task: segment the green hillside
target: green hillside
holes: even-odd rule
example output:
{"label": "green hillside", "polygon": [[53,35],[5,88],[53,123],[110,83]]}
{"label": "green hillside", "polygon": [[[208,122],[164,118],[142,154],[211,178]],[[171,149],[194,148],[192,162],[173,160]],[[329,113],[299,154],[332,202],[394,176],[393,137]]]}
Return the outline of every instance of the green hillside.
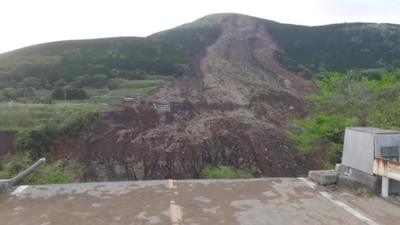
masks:
{"label": "green hillside", "polygon": [[348,24],[336,24],[332,25],[311,27],[276,23],[277,22],[266,22],[265,25],[267,29],[279,45],[281,50],[278,55],[282,63],[286,65],[291,69],[305,72],[309,74],[319,72],[332,71],[341,72],[352,69],[392,67],[400,66],[400,26],[391,24],[354,23]]}
{"label": "green hillside", "polygon": [[109,78],[141,79],[145,74],[151,74],[172,75],[176,76],[182,73],[182,69],[187,63],[187,59],[185,50],[164,42],[155,41],[143,38],[130,38],[115,38],[92,40],[55,42],[21,49],[16,51],[4,54],[0,56],[0,76],[2,87],[18,87],[20,83],[29,82],[36,88],[48,88],[58,83],[76,81],[79,76],[87,75],[92,76],[100,74],[104,74]]}

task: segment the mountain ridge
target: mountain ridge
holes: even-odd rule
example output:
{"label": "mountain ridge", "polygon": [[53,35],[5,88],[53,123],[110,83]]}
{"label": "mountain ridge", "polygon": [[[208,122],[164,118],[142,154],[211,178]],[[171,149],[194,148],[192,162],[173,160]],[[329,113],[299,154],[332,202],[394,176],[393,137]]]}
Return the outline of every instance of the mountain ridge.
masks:
{"label": "mountain ridge", "polygon": [[[66,42],[72,42],[91,41],[111,39],[137,38],[148,38],[152,36],[164,33],[164,32],[176,29],[183,28],[186,26],[191,26],[196,25],[203,20],[211,20],[215,17],[223,17],[219,19],[229,16],[240,16],[249,17],[261,20],[265,22],[269,22],[284,25],[288,25],[301,27],[316,28],[336,26],[347,25],[367,25],[390,26],[400,27],[400,24],[392,23],[363,22],[362,21],[354,22],[344,22],[334,23],[319,25],[306,25],[291,23],[286,23],[264,18],[249,15],[245,14],[237,13],[231,12],[233,13],[219,13],[209,14],[193,21],[189,22],[170,28],[163,30],[144,36],[131,36],[129,35],[115,36],[96,38],[71,39],[67,40],[61,40],[45,42],[41,43],[33,44],[4,52],[0,53],[0,56],[34,47],[43,47],[47,45],[60,44]],[[211,23],[216,23],[219,21],[215,21]]]}
{"label": "mountain ridge", "polygon": [[[327,71],[343,71],[351,69],[358,69],[388,67],[398,66],[400,53],[400,26],[391,24],[355,23],[348,23],[317,26],[309,26],[285,24],[240,14],[212,14],[189,23],[144,37],[124,37],[78,40],[60,41],[31,46],[0,54],[0,77],[37,77],[52,83],[59,79],[73,79],[79,75],[110,74],[112,69],[133,70],[139,69],[163,75],[181,75],[185,67],[190,64],[191,57],[205,47],[209,45],[220,35],[221,21],[231,17],[252,18],[265,26],[268,31],[279,47],[276,54],[280,59],[281,63],[291,70],[307,74],[317,73]],[[81,61],[71,62],[74,56]],[[100,64],[103,68],[92,68]],[[31,72],[31,67],[39,72]],[[53,75],[46,71],[51,70]]]}

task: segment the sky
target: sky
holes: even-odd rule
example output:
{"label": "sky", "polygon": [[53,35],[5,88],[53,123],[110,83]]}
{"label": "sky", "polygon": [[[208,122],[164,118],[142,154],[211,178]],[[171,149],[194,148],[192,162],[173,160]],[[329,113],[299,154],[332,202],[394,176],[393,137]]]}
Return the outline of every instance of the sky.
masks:
{"label": "sky", "polygon": [[47,42],[63,40],[96,38],[122,36],[144,36],[190,22],[206,15],[215,13],[230,12],[240,13],[285,23],[308,25],[322,25],[334,23],[355,22],[400,23],[400,0],[244,0],[199,0],[195,1],[189,0],[116,0],[0,0],[0,53],[31,45]]}

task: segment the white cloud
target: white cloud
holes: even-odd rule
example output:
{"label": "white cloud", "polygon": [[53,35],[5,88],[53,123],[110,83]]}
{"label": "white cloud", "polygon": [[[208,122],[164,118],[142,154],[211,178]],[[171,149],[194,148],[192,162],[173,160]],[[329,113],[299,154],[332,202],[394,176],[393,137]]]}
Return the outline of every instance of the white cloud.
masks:
{"label": "white cloud", "polygon": [[264,18],[286,23],[290,23],[310,25],[317,25],[342,22],[363,21],[400,23],[400,16],[396,13],[400,11],[400,4],[395,4],[396,0],[304,0],[300,1],[288,0],[249,0],[243,1],[221,0],[204,0],[200,1],[180,0],[44,0],[0,0],[0,53],[28,45],[58,40],[92,38],[120,36],[144,36],[188,22],[209,14],[223,12],[236,12]]}

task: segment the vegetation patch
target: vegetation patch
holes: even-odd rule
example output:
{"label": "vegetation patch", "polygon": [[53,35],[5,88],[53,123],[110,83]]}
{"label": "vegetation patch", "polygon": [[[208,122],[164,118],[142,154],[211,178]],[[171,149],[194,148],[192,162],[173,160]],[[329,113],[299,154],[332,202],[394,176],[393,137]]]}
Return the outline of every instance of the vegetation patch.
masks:
{"label": "vegetation patch", "polygon": [[255,177],[248,171],[238,170],[232,167],[226,166],[215,166],[217,167],[212,166],[208,166],[204,169],[203,169],[201,173],[202,177],[209,179],[233,179],[250,178]]}
{"label": "vegetation patch", "polygon": [[98,111],[104,108],[104,105],[85,102],[56,102],[52,104],[35,104],[29,103],[25,104],[21,103],[17,103],[10,105],[6,103],[0,103],[0,130],[7,131],[13,131],[17,132],[26,130],[30,130],[41,125],[51,122],[56,123],[62,123],[68,120],[68,118],[79,114]]}
{"label": "vegetation patch", "polygon": [[[77,179],[74,174],[74,172],[70,167],[66,167],[63,161],[56,161],[54,162],[46,163],[37,169],[30,175],[23,179],[22,184],[51,184],[68,183],[72,182]],[[0,160],[0,179],[8,179],[13,177],[27,168],[34,162],[29,152],[19,152],[15,154],[1,159]]]}
{"label": "vegetation patch", "polygon": [[296,120],[295,123],[300,130],[289,135],[297,144],[299,150],[305,153],[320,151],[325,153],[330,156],[326,166],[331,167],[336,163],[340,162],[345,127],[352,126],[368,126],[391,129],[400,130],[400,90],[400,70],[394,70],[390,71],[384,70],[369,70],[365,71],[340,73],[332,73],[323,77],[316,81],[317,86],[321,89],[319,93],[308,98],[315,106],[311,112],[311,116],[303,120]]}
{"label": "vegetation patch", "polygon": [[[38,159],[42,157],[49,158],[49,153],[57,140],[62,137],[77,137],[82,138],[86,135],[88,130],[98,117],[98,111],[82,111],[76,112],[69,115],[64,115],[59,118],[51,118],[45,122],[40,122],[35,126],[24,128],[17,133],[16,146],[16,153],[6,156],[0,159],[0,179],[7,179],[12,177],[27,168]],[[46,164],[24,179],[23,183],[32,184],[67,183],[81,179],[84,173],[83,168],[74,162],[58,161],[48,161]]]}
{"label": "vegetation patch", "polygon": [[22,151],[26,151],[30,153],[33,159],[37,159],[41,157],[46,157],[52,148],[56,141],[60,138],[64,136],[73,137],[84,137],[91,126],[97,120],[98,116],[98,112],[92,112],[83,112],[79,113],[66,117],[65,117],[63,121],[51,120],[45,123],[39,125],[30,129],[23,130],[17,134],[16,144],[17,150]]}

